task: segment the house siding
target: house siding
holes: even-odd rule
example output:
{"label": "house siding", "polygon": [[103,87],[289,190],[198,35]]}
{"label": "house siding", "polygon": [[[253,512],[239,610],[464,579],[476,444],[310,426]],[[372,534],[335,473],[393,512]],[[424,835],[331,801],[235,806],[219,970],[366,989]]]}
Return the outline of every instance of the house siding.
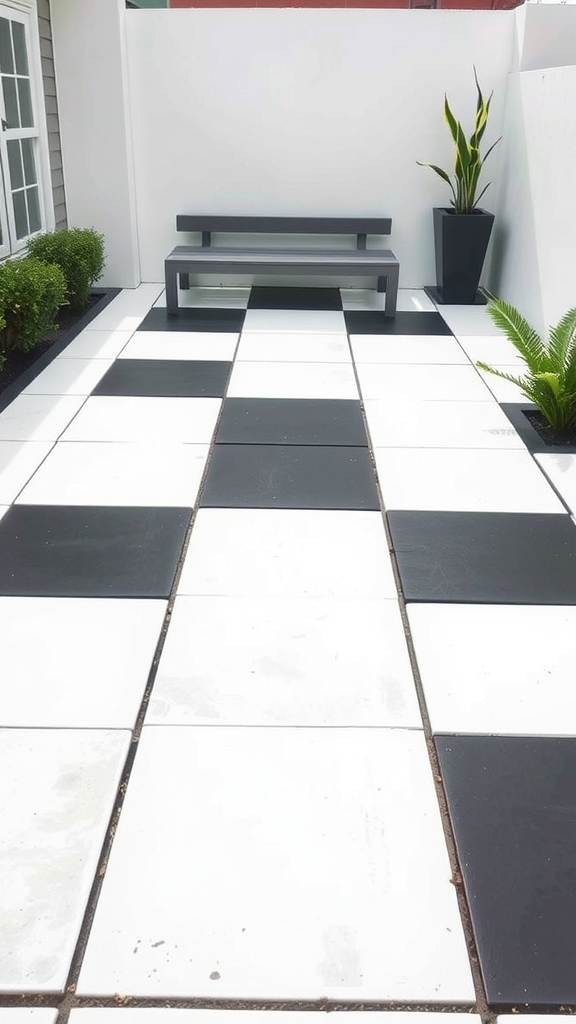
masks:
{"label": "house siding", "polygon": [[38,17],[43,83],[47,123],[53,198],[56,230],[67,227],[67,215],[62,164],[61,147],[54,65],[49,0],[38,0]]}

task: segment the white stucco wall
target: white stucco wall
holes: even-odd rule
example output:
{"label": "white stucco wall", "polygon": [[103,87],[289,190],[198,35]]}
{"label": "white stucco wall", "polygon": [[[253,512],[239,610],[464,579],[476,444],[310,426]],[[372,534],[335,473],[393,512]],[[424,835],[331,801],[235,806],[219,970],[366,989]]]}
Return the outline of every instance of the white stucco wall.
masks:
{"label": "white stucco wall", "polygon": [[526,71],[570,65],[576,63],[576,4],[557,3],[551,4],[525,4],[523,10],[523,34],[519,70]]}
{"label": "white stucco wall", "polygon": [[125,6],[123,0],[51,0],[52,26],[56,80],[58,92],[64,175],[69,226],[96,227],[105,236],[107,264],[102,283],[115,286],[133,287],[140,282],[135,199],[125,45]]}
{"label": "white stucco wall", "polygon": [[496,205],[497,227],[489,280],[491,289],[518,306],[540,331],[557,322],[566,310],[576,305],[576,204],[573,200],[574,167],[576,163],[576,137],[573,124],[573,114],[576,107],[576,66],[517,73],[510,77],[505,121],[500,183]]}
{"label": "white stucco wall", "polygon": [[[495,91],[489,136],[496,138],[502,127],[506,81],[515,42],[514,13],[472,11],[249,9],[126,12],[130,93],[142,280],[162,280],[164,256],[179,239],[175,232],[175,213],[187,211],[286,214],[391,215],[394,223],[390,244],[401,260],[401,286],[418,285],[434,281],[431,207],[449,204],[448,188],[430,171],[417,167],[416,159],[451,166],[454,154],[442,110],[445,89],[458,116],[471,128],[476,100],[472,69],[475,63],[483,89]],[[490,176],[498,176],[498,150],[491,159]],[[496,199],[489,190],[486,207]]]}

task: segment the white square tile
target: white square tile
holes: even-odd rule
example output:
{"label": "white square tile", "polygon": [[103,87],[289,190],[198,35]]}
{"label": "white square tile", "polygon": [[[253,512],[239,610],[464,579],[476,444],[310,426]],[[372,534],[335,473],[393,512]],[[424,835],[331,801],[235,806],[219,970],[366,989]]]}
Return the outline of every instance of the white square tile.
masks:
{"label": "white square tile", "polygon": [[572,513],[576,513],[576,454],[543,454],[534,456],[548,478],[552,483]]}
{"label": "white square tile", "polygon": [[90,322],[90,329],[94,330],[135,331],[142,320],[163,290],[163,284],[148,284],[141,284],[137,289],[125,289],[96,317]]}
{"label": "white square tile", "polygon": [[537,606],[408,604],[408,615],[433,730],[438,732],[549,735],[574,735],[576,731],[576,702],[574,694],[574,639],[576,635],[576,608]]}
{"label": "white square tile", "polygon": [[365,409],[373,447],[481,448],[525,449],[523,443],[505,415],[495,402],[442,402],[438,401],[424,402],[383,400],[365,402]]}
{"label": "white square tile", "polygon": [[382,519],[379,513],[354,511],[235,509],[199,509],[178,588],[183,595],[351,597],[397,597]]}
{"label": "white square tile", "polygon": [[260,362],[236,362],[233,369],[227,394],[229,397],[332,399],[353,399],[358,400],[359,396],[352,363]]}
{"label": "white square tile", "polygon": [[19,502],[28,504],[94,505],[194,507],[209,451],[208,445],[143,443],[137,444],[94,442],[61,442],[56,446],[19,497]]}
{"label": "white square tile", "polygon": [[399,610],[396,600],[305,600],[296,598],[260,599],[209,597],[177,597],[146,720],[147,724],[263,725],[308,726],[385,726],[421,728],[422,724]]}
{"label": "white square tile", "polygon": [[2,862],[0,961],[0,987],[4,992],[63,991],[129,744],[130,733],[77,730],[8,730],[1,731],[0,750],[2,784],[0,791],[2,829],[0,843]]}
{"label": "white square tile", "polygon": [[[518,386],[510,382],[491,373],[481,370],[477,370],[497,402],[505,403],[510,402],[525,403],[529,401]],[[496,365],[491,363],[495,368],[515,377],[523,376],[522,368],[517,364]]]}
{"label": "white square tile", "polygon": [[204,360],[231,361],[234,356],[239,337],[238,333],[200,332],[164,332],[142,331],[134,334],[127,346],[121,353],[120,358],[135,359],[190,360]]}
{"label": "white square tile", "polygon": [[[103,1008],[91,1007],[71,1010],[70,1024],[259,1024],[318,1024],[318,1011],[256,1010],[178,1009],[158,1007],[152,1008]],[[408,1021],[408,1013],[389,1011],[382,1012],[370,1011],[370,1024],[446,1024],[445,1015],[440,1013],[411,1011]],[[450,1013],[450,1021],[454,1024],[480,1024],[480,1016],[466,1013]],[[346,1011],[346,1024],[366,1024],[366,1011]],[[5,1024],[20,1024],[16,1018],[11,1019]],[[39,1024],[50,1024],[50,1021],[39,1021]],[[0,1009],[0,1024],[4,1022]],[[559,1021],[552,1017],[553,1024]]]}
{"label": "white square tile", "polygon": [[167,606],[165,601],[116,599],[79,599],[0,597],[0,648],[2,652],[2,673],[0,679],[0,725],[16,728],[132,728],[142,700]]}
{"label": "white square tile", "polygon": [[24,390],[22,394],[57,395],[89,395],[112,364],[112,360],[102,358],[94,360],[70,359],[60,356],[51,362],[49,366],[37,376],[31,384]]}
{"label": "white square tile", "polygon": [[[529,1024],[535,1024],[536,1021],[544,1022],[544,1017],[552,1024],[565,1024],[565,1014],[560,1014],[556,1015],[550,1014],[522,1014],[526,1017]],[[516,1020],[516,1016],[512,1014],[510,1015],[506,1015],[498,1014],[497,1021],[502,1024],[511,1024],[511,1022]]]}
{"label": "white square tile", "polygon": [[56,441],[87,399],[82,396],[19,395],[0,415],[0,440],[27,441]]}
{"label": "white square tile", "polygon": [[453,333],[457,337],[466,335],[477,336],[502,336],[501,329],[494,324],[487,311],[487,306],[461,305],[438,305],[437,309]]}
{"label": "white square tile", "polygon": [[45,458],[52,446],[52,442],[32,442],[0,441],[0,502],[8,503],[12,502]]}
{"label": "white square tile", "polygon": [[[180,308],[194,308],[198,307],[209,308],[230,308],[247,309],[251,288],[247,287],[192,287],[188,289],[178,289],[178,304]],[[161,307],[166,307],[166,298],[164,289],[154,305]]]}
{"label": "white square tile", "polygon": [[485,402],[490,399],[490,393],[474,368],[470,366],[450,365],[390,365],[374,363],[360,363],[357,368],[361,392],[365,400],[380,399],[395,399],[405,394],[410,401],[454,401]]}
{"label": "white square tile", "polygon": [[[344,311],[384,310],[385,300],[385,293],[379,293],[374,289],[345,289],[340,289]],[[397,298],[397,310],[417,312],[426,311],[435,311],[436,308],[423,289],[407,289],[399,288]]]}
{"label": "white square tile", "polygon": [[405,730],[174,727],[145,727],[90,937],[77,991],[84,996],[127,991],[135,995],[276,999],[473,1000],[474,992],[425,742],[422,734]]}
{"label": "white square tile", "polygon": [[65,349],[62,354],[67,359],[115,359],[119,354],[132,336],[132,331],[94,330],[90,327],[82,331]]}
{"label": "white square tile", "polygon": [[469,365],[469,361],[465,353],[454,338],[443,336],[364,335],[351,335],[350,339],[355,363],[410,364],[456,364]]}
{"label": "white square tile", "polygon": [[221,399],[197,398],[161,398],[98,396],[88,399],[80,413],[63,436],[66,441],[178,442],[196,444],[210,444],[221,405]]}
{"label": "white square tile", "polygon": [[565,510],[527,451],[473,450],[464,451],[457,449],[377,448],[374,452],[380,485],[386,509],[536,513],[561,513]]}
{"label": "white square tile", "polygon": [[346,334],[308,334],[301,332],[292,334],[286,332],[270,333],[258,332],[250,333],[243,330],[237,356],[238,361],[256,361],[267,362],[274,361],[297,362],[351,362],[351,355]]}
{"label": "white square tile", "polygon": [[338,333],[346,335],[346,329],[343,311],[309,310],[248,309],[246,314],[243,331],[250,333],[255,332],[275,333],[280,332],[303,332],[307,334],[319,332],[333,334]]}
{"label": "white square tile", "polygon": [[[515,365],[525,369],[525,364],[517,350],[509,340],[501,333],[499,336],[488,335],[479,337],[463,335],[460,340],[460,345],[472,362],[482,361],[490,365],[505,364]],[[518,369],[513,372],[518,373]]]}
{"label": "white square tile", "polygon": [[58,1013],[57,1009],[38,1007],[29,1008],[21,1007],[0,1007],[0,1024],[55,1024]]}

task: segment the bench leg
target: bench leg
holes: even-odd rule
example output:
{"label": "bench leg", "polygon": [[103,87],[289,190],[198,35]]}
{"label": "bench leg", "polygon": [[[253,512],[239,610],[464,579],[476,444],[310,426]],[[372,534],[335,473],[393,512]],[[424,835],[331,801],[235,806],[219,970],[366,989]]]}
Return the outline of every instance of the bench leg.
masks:
{"label": "bench leg", "polygon": [[184,290],[188,290],[190,287],[190,275],[187,273],[180,273],[179,276],[179,285],[180,289]]}
{"label": "bench leg", "polygon": [[176,272],[169,265],[165,265],[166,302],[167,315],[178,315],[178,300],[177,277]]}
{"label": "bench leg", "polygon": [[394,318],[396,314],[397,297],[399,272],[397,267],[395,268],[390,268],[387,278],[386,285],[385,310],[385,317],[390,318]]}

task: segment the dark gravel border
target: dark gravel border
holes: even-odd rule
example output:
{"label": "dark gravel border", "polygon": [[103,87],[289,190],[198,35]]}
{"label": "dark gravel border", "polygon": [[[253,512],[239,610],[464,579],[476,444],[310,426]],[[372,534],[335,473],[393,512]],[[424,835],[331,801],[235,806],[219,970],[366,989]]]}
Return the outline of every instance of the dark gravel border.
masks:
{"label": "dark gravel border", "polygon": [[42,372],[89,323],[106,308],[113,299],[121,292],[121,288],[99,288],[92,292],[88,309],[81,314],[75,313],[64,307],[58,317],[59,325],[57,329],[47,333],[42,341],[28,353],[15,353],[9,356],[0,375],[0,413]]}

